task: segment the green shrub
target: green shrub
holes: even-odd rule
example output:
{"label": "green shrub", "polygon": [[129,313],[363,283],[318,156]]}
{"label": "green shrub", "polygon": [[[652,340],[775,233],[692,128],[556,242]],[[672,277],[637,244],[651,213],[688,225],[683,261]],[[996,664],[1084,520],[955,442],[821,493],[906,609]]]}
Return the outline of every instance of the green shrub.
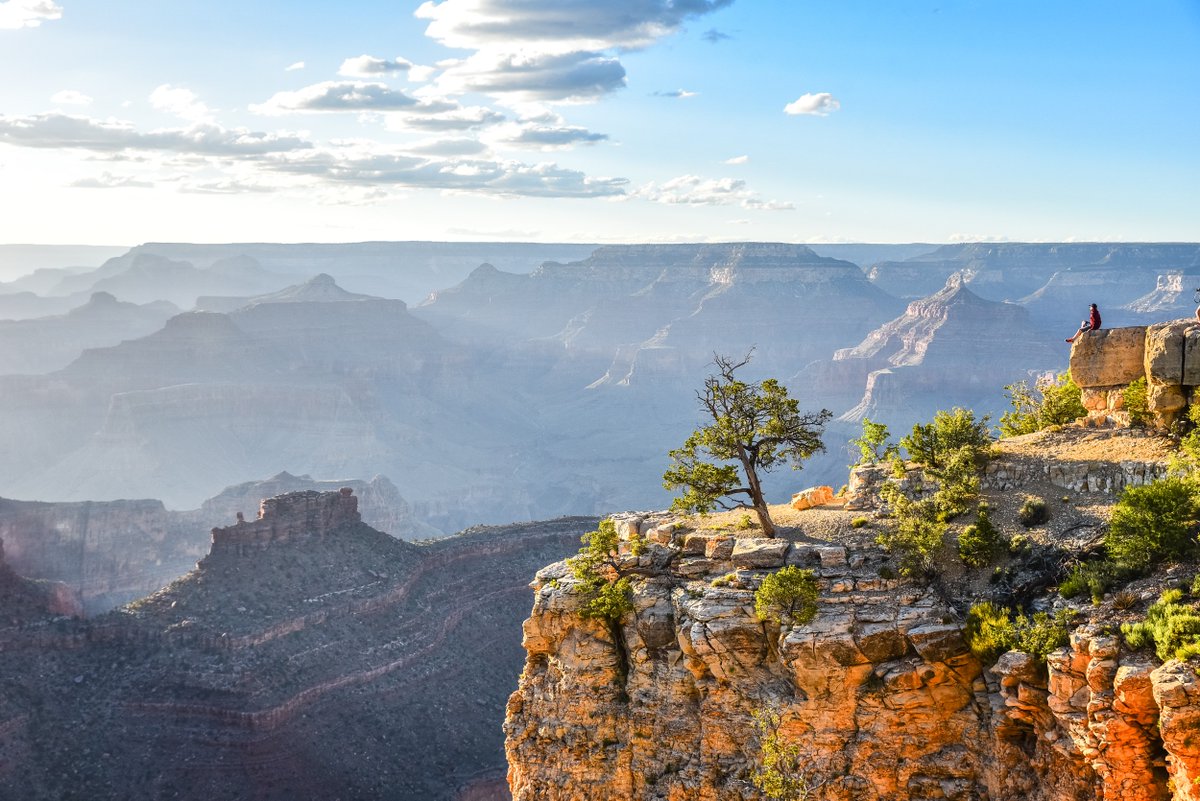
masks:
{"label": "green shrub", "polygon": [[989,508],[986,504],[979,504],[976,522],[966,527],[958,538],[958,546],[959,556],[965,564],[977,568],[985,566],[997,555],[1003,543],[1000,533],[990,521]]}
{"label": "green shrub", "polygon": [[1049,507],[1043,499],[1032,496],[1026,496],[1023,503],[1018,512],[1018,522],[1028,528],[1046,523],[1050,518]]}
{"label": "green shrub", "polygon": [[1032,391],[1025,381],[1005,386],[1012,410],[1001,416],[999,427],[1002,438],[1058,427],[1071,422],[1087,413],[1081,402],[1081,392],[1068,373],[1061,373],[1049,381],[1039,380]]}
{"label": "green shrub", "polygon": [[914,425],[912,433],[901,440],[901,444],[913,460],[928,467],[937,468],[943,465],[948,456],[962,448],[966,448],[979,458],[985,458],[991,442],[987,425],[989,419],[987,415],[977,420],[972,410],[956,407],[950,412],[938,410],[932,423]]}
{"label": "green shrub", "polygon": [[1129,572],[1108,561],[1078,564],[1068,577],[1059,584],[1059,594],[1064,598],[1070,599],[1086,594],[1095,603],[1100,603],[1105,593],[1114,587],[1130,579]]}
{"label": "green shrub", "polygon": [[864,516],[854,518],[851,522],[851,526],[856,529],[864,527],[869,524],[869,519]]}
{"label": "green shrub", "polygon": [[893,455],[889,463],[893,477],[903,479],[907,473],[907,469],[905,461],[897,455]]}
{"label": "green shrub", "polygon": [[749,514],[743,514],[739,519],[735,525],[735,528],[739,530],[748,530],[754,528],[757,524],[751,518]]}
{"label": "green shrub", "polygon": [[760,620],[773,620],[777,622],[789,622],[794,625],[804,625],[813,620],[817,612],[818,585],[813,571],[793,566],[788,566],[766,576],[755,593],[755,613]]}
{"label": "green shrub", "polygon": [[1011,555],[1016,555],[1028,550],[1033,546],[1028,535],[1022,534],[1015,534],[1010,539],[1008,543],[1008,550]]}
{"label": "green shrub", "polygon": [[770,801],[808,801],[814,797],[825,780],[819,776],[814,768],[814,761],[810,755],[802,754],[798,744],[785,742],[779,733],[780,717],[774,711],[759,710],[752,713],[753,720],[759,743],[759,764],[752,776],[752,784]]}
{"label": "green shrub", "polygon": [[1114,609],[1121,610],[1127,610],[1133,607],[1139,602],[1140,598],[1136,593],[1127,590],[1123,590],[1114,594],[1112,604]]}
{"label": "green shrub", "polygon": [[865,417],[862,421],[862,433],[860,437],[850,442],[859,448],[860,454],[859,465],[876,464],[897,454],[898,446],[890,441],[888,429],[885,424],[874,422]]}
{"label": "green shrub", "polygon": [[1133,570],[1144,570],[1162,561],[1180,558],[1195,550],[1200,507],[1195,483],[1176,476],[1170,476],[1150,484],[1126,488],[1114,506],[1105,542],[1110,558],[1123,567]]}
{"label": "green shrub", "polygon": [[1184,660],[1200,654],[1200,614],[1194,606],[1181,603],[1183,595],[1179,589],[1165,591],[1156,603],[1150,606],[1145,621],[1122,624],[1121,630],[1130,648],[1139,649],[1153,646],[1159,659],[1165,661],[1172,658]]}
{"label": "green shrub", "polygon": [[1146,426],[1151,422],[1152,416],[1148,408],[1148,390],[1146,378],[1143,376],[1130,383],[1123,391],[1123,408],[1130,416],[1131,424],[1137,426]]}
{"label": "green shrub", "polygon": [[915,502],[904,499],[905,503],[898,504],[895,512],[898,519],[894,528],[880,533],[875,542],[897,557],[900,574],[909,577],[926,577],[933,573],[934,559],[943,542],[947,524],[939,519],[936,505],[930,500]]}
{"label": "green shrub", "polygon": [[736,572],[730,572],[711,581],[711,586],[716,587],[722,587],[729,586],[733,583],[737,576]]}
{"label": "green shrub", "polygon": [[601,520],[596,530],[583,535],[580,553],[568,560],[574,577],[580,582],[579,590],[585,598],[579,614],[583,617],[601,619],[613,627],[627,614],[633,610],[632,589],[629,577],[619,575],[617,552],[618,538],[614,522],[607,518]]}
{"label": "green shrub", "polygon": [[982,662],[993,662],[1003,653],[1009,650],[1017,650],[1031,655],[1043,662],[1049,653],[1067,644],[1069,640],[1068,627],[1073,614],[1064,609],[1052,617],[1048,613],[1039,612],[1029,617],[1023,614],[1014,617],[1011,608],[995,606],[991,601],[973,605],[968,613],[965,631],[967,642],[972,651]]}

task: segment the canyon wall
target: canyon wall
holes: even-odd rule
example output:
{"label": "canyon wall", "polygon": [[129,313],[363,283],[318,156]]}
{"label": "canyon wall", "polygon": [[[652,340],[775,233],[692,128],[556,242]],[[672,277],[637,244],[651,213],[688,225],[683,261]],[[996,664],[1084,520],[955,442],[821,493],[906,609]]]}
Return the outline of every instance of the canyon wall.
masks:
{"label": "canyon wall", "polygon": [[[763,737],[754,717],[765,712],[778,715],[777,737],[799,749],[802,776],[816,799],[855,801],[950,799],[969,801],[1192,801],[1200,762],[1195,733],[1200,722],[1200,682],[1191,668],[1174,661],[1158,667],[1147,656],[1125,652],[1101,624],[1083,624],[1044,666],[1025,654],[1010,652],[988,669],[966,648],[958,615],[931,589],[890,578],[878,549],[689,533],[652,521],[640,527],[650,542],[638,557],[625,545],[620,568],[634,572],[633,609],[615,629],[582,615],[577,583],[564,563],[548,566],[534,580],[534,607],[523,629],[527,660],[519,688],[509,701],[505,728],[511,790],[516,801],[741,801],[765,797],[752,787]],[[788,564],[812,568],[820,586],[817,616],[804,626],[763,622],[754,614],[754,591],[766,575]],[[626,536],[639,529],[636,521],[617,526]]]}

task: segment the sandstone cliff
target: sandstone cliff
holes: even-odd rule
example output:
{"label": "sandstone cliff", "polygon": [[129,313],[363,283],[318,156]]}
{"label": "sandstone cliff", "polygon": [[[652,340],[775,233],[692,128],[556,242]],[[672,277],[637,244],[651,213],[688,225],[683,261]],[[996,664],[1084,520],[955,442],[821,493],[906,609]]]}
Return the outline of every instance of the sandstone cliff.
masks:
{"label": "sandstone cliff", "polygon": [[[537,573],[532,612],[523,629],[527,663],[505,723],[510,785],[516,801],[746,801],[765,797],[752,784],[762,760],[758,712],[779,715],[778,738],[797,747],[815,799],[849,801],[956,799],[963,801],[1192,801],[1200,763],[1194,732],[1200,717],[1200,682],[1191,666],[1129,650],[1112,631],[1194,566],[1180,566],[1128,586],[1122,602],[1108,594],[1098,605],[1065,601],[1052,594],[1061,562],[1090,547],[1117,490],[1161,476],[1165,458],[1157,441],[1131,433],[1104,434],[1077,429],[1006,441],[983,480],[995,523],[1012,527],[1024,492],[1061,500],[1046,531],[1023,533],[1035,540],[1031,550],[983,576],[947,567],[941,582],[930,588],[894,578],[891,563],[862,531],[889,523],[876,516],[865,530],[850,522],[856,511],[787,511],[784,540],[762,540],[736,530],[663,515],[617,520],[623,541],[638,533],[649,542],[637,557],[623,544],[622,568],[633,575],[633,609],[615,629],[582,615],[576,580],[563,562]],[[962,612],[978,598],[1018,598],[1038,609],[1073,608],[1077,614],[1069,646],[1053,651],[1045,664],[1014,650],[990,666],[971,653],[964,640]],[[811,568],[821,587],[816,617],[804,626],[760,621],[754,613],[754,592],[765,576],[789,564]]]}

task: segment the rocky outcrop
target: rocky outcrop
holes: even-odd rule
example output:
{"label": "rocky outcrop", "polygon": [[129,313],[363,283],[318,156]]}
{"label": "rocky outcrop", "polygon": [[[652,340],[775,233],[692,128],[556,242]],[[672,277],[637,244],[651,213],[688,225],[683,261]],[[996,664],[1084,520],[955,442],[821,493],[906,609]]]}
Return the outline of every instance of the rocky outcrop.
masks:
{"label": "rocky outcrop", "polygon": [[[691,534],[658,524],[652,532],[674,531],[638,556],[627,554],[621,568],[633,571],[633,609],[614,628],[582,616],[574,578],[564,564],[551,565],[537,574],[533,610],[523,629],[528,658],[505,723],[510,788],[516,801],[656,801],[663,798],[726,801],[763,797],[751,788],[752,776],[762,762],[757,714],[778,715],[777,737],[800,754],[798,772],[821,801],[960,799],[964,801],[1195,801],[1200,752],[1193,743],[1200,720],[1200,680],[1193,669],[1175,661],[1159,666],[1144,655],[1128,653],[1102,625],[1085,624],[1043,663],[1028,654],[1009,652],[986,672],[966,647],[955,615],[929,591],[883,577],[873,552],[783,542],[767,555],[757,540],[716,536],[701,550]],[[819,579],[817,616],[806,625],[763,623],[753,615],[754,590],[768,573],[786,564],[808,565]],[[763,554],[739,565],[738,554]]]}
{"label": "rocky outcrop", "polygon": [[1192,389],[1200,383],[1200,323],[1192,318],[1138,327],[1117,328],[1085,333],[1077,337],[1071,351],[1070,371],[1072,378],[1082,391],[1082,400],[1091,420],[1129,425],[1129,413],[1124,408],[1124,389],[1131,382],[1144,377],[1147,383],[1147,411],[1153,414],[1158,426],[1166,428],[1175,422],[1187,405]]}
{"label": "rocky outcrop", "polygon": [[497,798],[505,767],[499,723],[523,659],[517,633],[527,609],[527,579],[539,566],[573,553],[594,517],[475,530],[420,546],[406,543],[358,523],[352,493],[287,494],[264,503],[261,519],[227,527],[198,568],[155,594],[109,614],[85,621],[31,619],[12,627],[0,586],[0,797],[36,801],[73,797],[195,801],[218,798],[450,801]]}
{"label": "rocky outcrop", "polygon": [[[863,553],[848,553],[844,547],[725,537],[712,538],[711,557],[682,555],[695,549],[688,539],[625,558],[631,566],[648,565],[634,585],[634,612],[622,620],[617,635],[601,622],[582,618],[572,576],[562,563],[542,570],[534,581],[535,606],[523,632],[528,655],[519,690],[510,698],[505,726],[510,785],[515,801],[593,801],[679,798],[729,801],[746,798],[758,757],[753,714],[767,710],[781,716],[780,736],[800,744],[810,780],[824,783],[826,798],[975,798],[988,766],[970,746],[986,735],[985,690],[978,661],[968,652],[950,612],[930,592],[880,577],[880,563]],[[754,615],[754,589],[765,575],[785,564],[808,566],[818,575],[821,593],[816,619],[803,626],[763,623]]]}

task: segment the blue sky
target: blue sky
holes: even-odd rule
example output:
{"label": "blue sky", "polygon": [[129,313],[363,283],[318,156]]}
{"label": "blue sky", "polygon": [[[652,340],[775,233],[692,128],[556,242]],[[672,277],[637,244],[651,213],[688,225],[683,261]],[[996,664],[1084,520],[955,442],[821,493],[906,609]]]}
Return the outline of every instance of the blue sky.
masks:
{"label": "blue sky", "polygon": [[1200,240],[1200,2],[757,2],[750,0],[435,0],[431,2],[300,2],[0,0],[0,242],[136,244],[145,241],[355,241],[371,239],[481,239],[567,241],[777,240],[798,242],[1016,240]]}

